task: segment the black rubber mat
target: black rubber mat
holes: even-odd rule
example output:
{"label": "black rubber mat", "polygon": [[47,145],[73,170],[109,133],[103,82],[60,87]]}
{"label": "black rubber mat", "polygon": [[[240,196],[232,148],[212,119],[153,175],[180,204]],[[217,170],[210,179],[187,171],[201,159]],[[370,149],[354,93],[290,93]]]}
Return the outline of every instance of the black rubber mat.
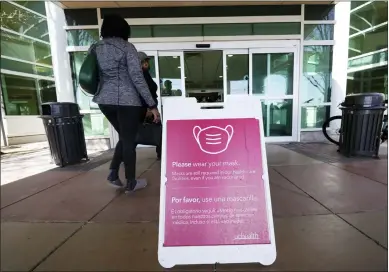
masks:
{"label": "black rubber mat", "polygon": [[[289,143],[287,144],[278,144],[281,146],[288,149],[312,158],[316,160],[328,163],[335,163],[339,162],[344,163],[356,161],[367,160],[375,160],[374,158],[366,157],[346,157],[341,154],[337,151],[338,147],[335,145],[327,143]],[[379,155],[381,159],[387,158],[387,146],[381,146]]]}

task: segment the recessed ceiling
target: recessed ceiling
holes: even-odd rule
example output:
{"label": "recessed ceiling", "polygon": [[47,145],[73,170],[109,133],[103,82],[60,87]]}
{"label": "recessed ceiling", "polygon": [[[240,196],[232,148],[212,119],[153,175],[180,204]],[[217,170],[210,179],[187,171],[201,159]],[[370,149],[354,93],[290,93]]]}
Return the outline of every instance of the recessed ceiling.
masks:
{"label": "recessed ceiling", "polygon": [[88,1],[69,0],[71,1],[58,1],[57,3],[63,8],[75,9],[88,8],[109,8],[132,7],[155,7],[178,6],[216,6],[239,5],[284,5],[307,4],[329,4],[335,1],[287,1],[283,0],[263,1],[209,1],[205,0],[201,1],[183,1],[179,0],[167,1]]}

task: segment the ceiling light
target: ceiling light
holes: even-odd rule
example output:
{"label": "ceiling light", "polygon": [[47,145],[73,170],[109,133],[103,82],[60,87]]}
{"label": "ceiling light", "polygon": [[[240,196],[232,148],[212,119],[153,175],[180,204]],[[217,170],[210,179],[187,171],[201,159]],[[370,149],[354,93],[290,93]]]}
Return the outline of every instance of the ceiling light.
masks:
{"label": "ceiling light", "polygon": [[181,69],[181,66],[176,67],[179,69]]}
{"label": "ceiling light", "polygon": [[223,78],[223,76],[219,76],[219,78]]}
{"label": "ceiling light", "polygon": [[173,56],[173,58],[177,58],[179,56]]}
{"label": "ceiling light", "polygon": [[228,57],[233,57],[233,55],[231,54],[229,54]]}

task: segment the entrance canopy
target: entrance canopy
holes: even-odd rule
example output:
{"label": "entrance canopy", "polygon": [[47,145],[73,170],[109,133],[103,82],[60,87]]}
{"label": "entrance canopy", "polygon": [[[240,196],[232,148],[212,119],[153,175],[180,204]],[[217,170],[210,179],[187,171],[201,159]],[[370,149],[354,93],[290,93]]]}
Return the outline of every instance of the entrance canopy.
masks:
{"label": "entrance canopy", "polygon": [[179,0],[171,1],[87,1],[89,0],[83,1],[74,0],[72,1],[58,1],[58,4],[63,8],[75,9],[76,8],[109,8],[132,7],[158,7],[181,6],[208,6],[247,5],[285,5],[308,4],[331,4],[337,1],[285,1],[281,0],[265,1],[202,1],[183,1]]}

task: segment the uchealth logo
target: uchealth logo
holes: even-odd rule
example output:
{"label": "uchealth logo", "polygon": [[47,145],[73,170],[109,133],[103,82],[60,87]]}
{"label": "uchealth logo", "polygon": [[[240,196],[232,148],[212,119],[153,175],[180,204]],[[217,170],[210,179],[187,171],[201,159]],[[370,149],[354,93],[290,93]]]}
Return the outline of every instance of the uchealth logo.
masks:
{"label": "uchealth logo", "polygon": [[199,146],[202,151],[208,154],[218,154],[223,152],[227,149],[233,135],[234,131],[232,125],[227,125],[224,129],[216,126],[210,126],[202,129],[202,128],[196,125],[193,129],[193,134]]}

